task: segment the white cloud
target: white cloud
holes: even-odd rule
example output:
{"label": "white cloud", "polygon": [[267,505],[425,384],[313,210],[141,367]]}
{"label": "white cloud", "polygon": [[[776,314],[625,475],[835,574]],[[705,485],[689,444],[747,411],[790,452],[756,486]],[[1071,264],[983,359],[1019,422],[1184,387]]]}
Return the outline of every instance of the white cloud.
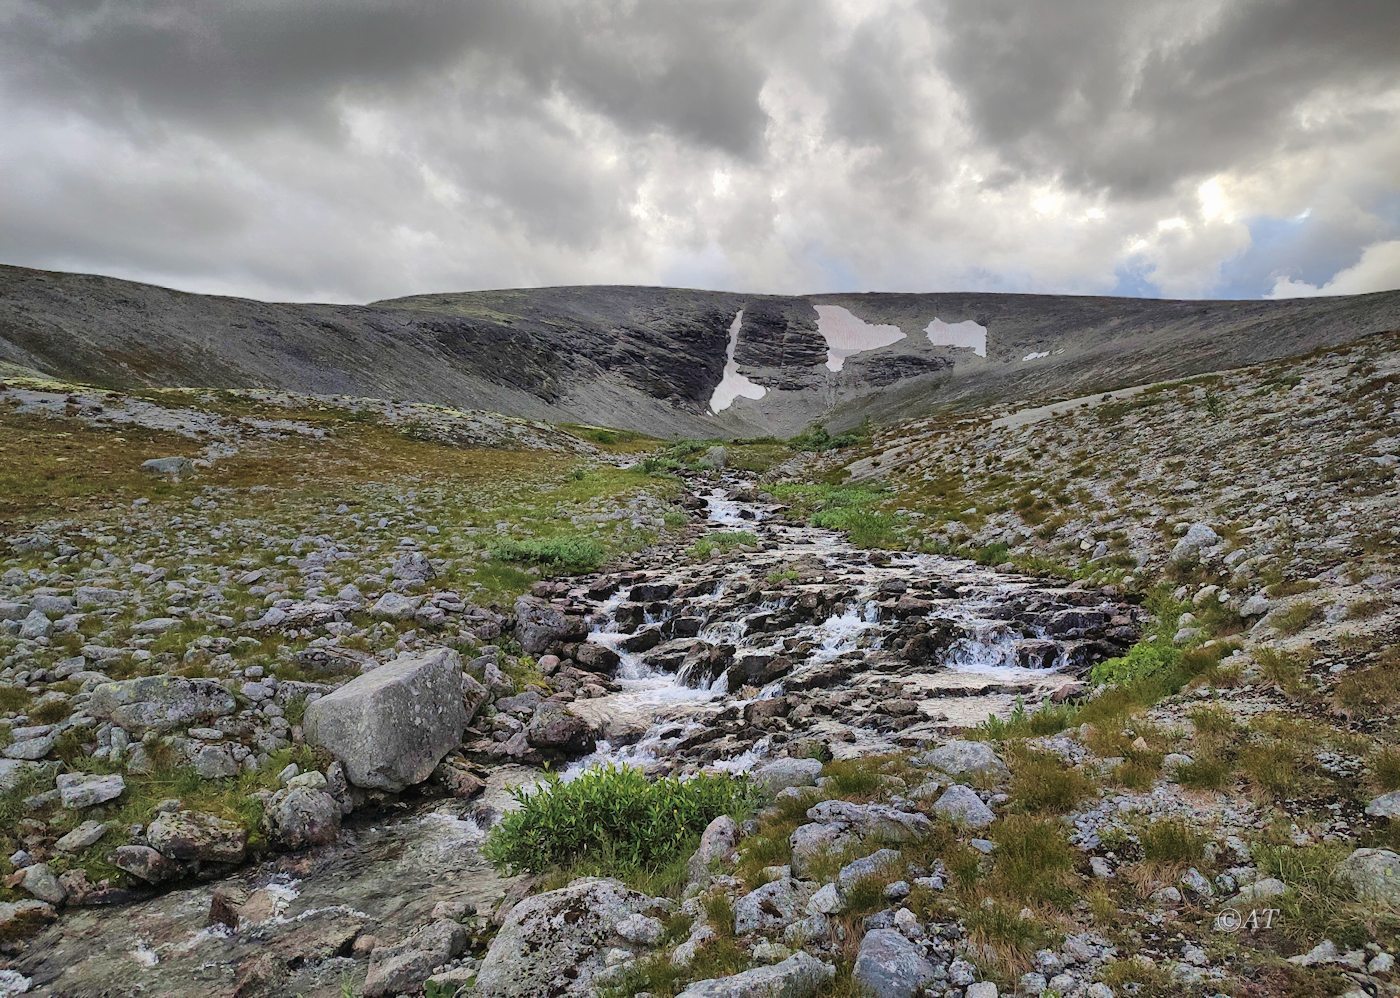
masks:
{"label": "white cloud", "polygon": [[1278,277],[1268,297],[1276,299],[1351,294],[1400,289],[1400,239],[1369,245],[1355,264],[1338,272],[1328,281],[1320,285],[1316,285],[1286,277]]}

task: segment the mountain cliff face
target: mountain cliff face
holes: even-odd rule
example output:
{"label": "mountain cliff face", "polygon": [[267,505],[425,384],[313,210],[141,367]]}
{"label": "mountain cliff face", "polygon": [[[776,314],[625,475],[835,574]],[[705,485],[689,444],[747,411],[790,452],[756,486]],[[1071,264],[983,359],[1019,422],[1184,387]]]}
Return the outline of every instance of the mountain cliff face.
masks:
{"label": "mountain cliff face", "polygon": [[[821,419],[842,426],[867,417],[885,421],[967,403],[1075,395],[1294,355],[1400,327],[1400,292],[1276,302],[1208,302],[995,294],[836,294],[793,297],[641,287],[570,287],[423,295],[358,306],[271,303],[186,293],[103,277],[0,267],[0,366],[120,388],[147,386],[260,387],[424,401],[530,417],[604,424],[675,436],[790,435]],[[730,327],[742,309],[733,372],[765,390],[762,398],[739,397],[718,413],[710,408],[715,389],[724,378]]]}

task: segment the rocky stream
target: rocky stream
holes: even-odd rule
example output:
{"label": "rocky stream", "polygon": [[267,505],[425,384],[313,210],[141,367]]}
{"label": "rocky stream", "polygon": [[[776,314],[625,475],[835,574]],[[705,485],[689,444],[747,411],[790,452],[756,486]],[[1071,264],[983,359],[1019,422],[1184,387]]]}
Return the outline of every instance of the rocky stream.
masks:
{"label": "rocky stream", "polygon": [[[560,690],[550,763],[569,777],[589,767],[616,762],[677,775],[713,768],[792,786],[820,756],[841,758],[920,748],[1017,706],[1072,695],[1089,666],[1130,646],[1138,634],[1142,611],[1103,591],[1000,572],[968,561],[930,555],[858,550],[837,533],[795,522],[744,479],[707,480],[690,499],[707,517],[705,536],[717,541],[742,530],[757,539],[734,546],[716,544],[705,558],[657,548],[620,572],[540,585],[516,607],[516,638]],[[31,993],[63,995],[335,995],[363,985],[369,952],[446,913],[490,909],[520,882],[498,876],[478,851],[494,816],[511,804],[510,788],[540,779],[542,760],[513,718],[539,725],[545,694],[531,689],[496,699],[467,729],[465,753],[485,775],[485,791],[470,799],[421,792],[354,812],[332,845],[273,856],[225,877],[114,906],[76,908],[32,939],[7,973],[32,979]]]}

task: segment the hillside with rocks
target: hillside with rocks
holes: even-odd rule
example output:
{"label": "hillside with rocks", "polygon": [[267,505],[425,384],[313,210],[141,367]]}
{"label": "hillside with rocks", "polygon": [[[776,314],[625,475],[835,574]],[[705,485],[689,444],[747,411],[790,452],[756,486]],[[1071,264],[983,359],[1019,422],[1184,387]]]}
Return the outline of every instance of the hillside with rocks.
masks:
{"label": "hillside with rocks", "polygon": [[[0,707],[0,995],[863,996],[914,998],[1400,995],[1400,930],[1400,343],[1394,294],[1285,303],[1188,303],[977,295],[764,297],[646,289],[561,289],[432,296],[367,306],[273,306],[9,268],[0,316]],[[749,379],[717,416],[707,403],[731,375]],[[884,327],[885,346],[855,350],[861,325]],[[913,335],[938,318],[945,345]]]}
{"label": "hillside with rocks", "polygon": [[1009,294],[844,294],[781,296],[638,287],[568,287],[421,295],[362,305],[275,304],[181,292],[102,277],[0,267],[0,369],[128,390],[149,387],[257,388],[423,402],[529,418],[601,424],[667,437],[789,437],[824,419],[847,428],[869,417],[883,424],[945,408],[1101,391],[1290,356],[1400,328],[1400,292],[1282,301],[1181,301]]}

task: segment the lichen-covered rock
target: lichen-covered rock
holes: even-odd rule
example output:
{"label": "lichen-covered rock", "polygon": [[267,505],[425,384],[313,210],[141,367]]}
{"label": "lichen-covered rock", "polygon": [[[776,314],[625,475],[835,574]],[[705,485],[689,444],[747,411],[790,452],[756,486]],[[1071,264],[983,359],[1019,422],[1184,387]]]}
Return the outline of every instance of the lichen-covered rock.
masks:
{"label": "lichen-covered rock", "polygon": [[362,993],[366,998],[410,992],[417,993],[423,983],[435,968],[449,961],[465,949],[468,939],[466,930],[459,923],[446,919],[441,919],[421,928],[397,945],[377,948],[373,951]]}
{"label": "lichen-covered rock", "polygon": [[739,837],[739,829],[734,819],[726,814],[712,820],[702,834],[697,850],[689,859],[687,869],[690,881],[703,884],[709,882],[711,868],[717,865],[732,865],[736,857],[736,850]]}
{"label": "lichen-covered rock", "polygon": [[862,939],[852,974],[862,991],[874,998],[912,998],[935,979],[936,971],[919,946],[892,929],[872,929]]}
{"label": "lichen-covered rock", "polygon": [[658,904],[654,899],[630,889],[614,879],[587,878],[575,881],[566,887],[527,898],[512,909],[487,952],[477,979],[477,991],[485,998],[556,998],[589,995],[596,991],[595,978],[605,969],[608,950],[627,946],[617,927],[632,916],[651,914]]}
{"label": "lichen-covered rock", "polygon": [[302,726],[307,743],[328,749],[343,766],[348,780],[356,786],[397,792],[426,779],[446,753],[459,744],[466,721],[460,656],[450,648],[439,648],[424,653],[404,655],[352,681],[309,705]]}
{"label": "lichen-covered rock", "polygon": [[219,863],[236,863],[242,861],[246,852],[247,832],[236,823],[211,814],[186,810],[161,815],[151,822],[146,833],[149,844],[163,855],[174,860]]}
{"label": "lichen-covered rock", "polygon": [[322,790],[304,786],[293,786],[280,791],[271,798],[265,811],[264,820],[271,843],[279,849],[292,850],[327,844],[337,839],[341,821],[341,807],[334,797]]}
{"label": "lichen-covered rock", "polygon": [[233,695],[216,681],[168,675],[154,675],[100,684],[94,689],[85,710],[94,717],[109,720],[130,732],[171,731],[231,714],[236,705]]}
{"label": "lichen-covered rock", "polygon": [[779,932],[802,916],[805,907],[813,894],[813,885],[785,876],[763,885],[734,902],[735,933],[741,936],[756,932]]}
{"label": "lichen-covered rock", "polygon": [[995,819],[995,814],[972,789],[955,783],[947,789],[932,806],[934,812],[955,824],[966,828],[981,829],[991,824]]}
{"label": "lichen-covered rock", "polygon": [[120,796],[125,791],[125,783],[121,774],[106,774],[66,773],[58,776],[56,780],[62,806],[71,810],[80,810],[113,800]]}
{"label": "lichen-covered rock", "polygon": [[1355,850],[1341,863],[1340,871],[1354,886],[1361,896],[1386,903],[1400,905],[1400,854],[1386,849],[1363,848]]}
{"label": "lichen-covered rock", "polygon": [[546,701],[538,705],[526,731],[526,736],[530,745],[546,756],[570,758],[591,752],[596,743],[596,734],[586,721],[557,703]]}
{"label": "lichen-covered rock", "polygon": [[515,602],[516,636],[523,650],[529,654],[536,655],[544,653],[553,643],[581,639],[587,634],[587,627],[582,617],[567,615],[560,609],[537,597],[522,596]]}
{"label": "lichen-covered rock", "polygon": [[954,777],[979,776],[1001,779],[1008,775],[1008,768],[991,746],[985,743],[956,739],[947,742],[918,756],[914,761],[917,765],[935,769]]}
{"label": "lichen-covered rock", "polygon": [[799,952],[776,964],[755,968],[729,977],[697,981],[681,992],[678,998],[807,998],[821,993],[833,979],[835,972],[833,967],[804,952]]}

